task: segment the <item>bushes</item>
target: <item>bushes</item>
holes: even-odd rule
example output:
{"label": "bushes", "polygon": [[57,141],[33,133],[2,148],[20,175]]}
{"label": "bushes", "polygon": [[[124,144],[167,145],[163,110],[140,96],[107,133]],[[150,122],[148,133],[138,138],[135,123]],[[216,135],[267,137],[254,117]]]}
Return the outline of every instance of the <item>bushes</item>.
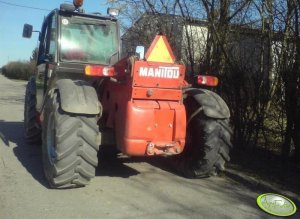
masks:
{"label": "bushes", "polygon": [[36,65],[32,62],[17,61],[15,62],[10,62],[4,66],[2,68],[2,74],[9,78],[14,79],[28,80],[31,75],[33,75],[35,66]]}

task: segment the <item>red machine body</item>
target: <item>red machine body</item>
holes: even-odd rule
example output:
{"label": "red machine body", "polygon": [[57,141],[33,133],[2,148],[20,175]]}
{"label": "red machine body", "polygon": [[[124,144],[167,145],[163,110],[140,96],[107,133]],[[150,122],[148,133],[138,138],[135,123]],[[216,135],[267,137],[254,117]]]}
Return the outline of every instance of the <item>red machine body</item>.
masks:
{"label": "red machine body", "polygon": [[[186,132],[186,112],[183,103],[183,95],[182,90],[186,83],[184,80],[185,70],[185,65],[175,64],[174,56],[164,36],[157,35],[146,55],[146,60],[131,59],[131,63],[128,59],[123,59],[114,66],[115,72],[114,80],[106,80],[103,85],[103,89],[99,95],[100,101],[103,107],[103,113],[106,115],[105,126],[114,129],[116,138],[117,147],[125,154],[135,156],[158,155],[172,155],[181,153],[184,149]],[[153,60],[149,61],[152,52],[160,52],[157,50],[168,50],[164,57],[158,57],[157,61]]]}

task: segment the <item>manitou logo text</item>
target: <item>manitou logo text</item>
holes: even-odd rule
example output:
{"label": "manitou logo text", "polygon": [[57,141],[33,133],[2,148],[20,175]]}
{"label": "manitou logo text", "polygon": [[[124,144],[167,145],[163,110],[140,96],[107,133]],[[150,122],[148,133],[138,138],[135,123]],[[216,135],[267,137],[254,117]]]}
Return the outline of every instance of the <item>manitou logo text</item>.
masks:
{"label": "manitou logo text", "polygon": [[178,79],[180,74],[179,73],[179,67],[160,67],[156,68],[146,67],[140,67],[139,72],[139,76],[144,77],[164,78],[177,79]]}

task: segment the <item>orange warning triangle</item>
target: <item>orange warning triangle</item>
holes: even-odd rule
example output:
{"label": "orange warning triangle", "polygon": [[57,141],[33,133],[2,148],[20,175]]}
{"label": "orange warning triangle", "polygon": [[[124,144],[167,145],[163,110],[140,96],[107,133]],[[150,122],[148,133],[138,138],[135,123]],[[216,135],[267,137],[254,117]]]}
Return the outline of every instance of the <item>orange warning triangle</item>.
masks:
{"label": "orange warning triangle", "polygon": [[145,56],[146,60],[149,61],[156,62],[171,63],[175,63],[175,57],[171,48],[165,36],[159,35],[157,35],[153,41]]}

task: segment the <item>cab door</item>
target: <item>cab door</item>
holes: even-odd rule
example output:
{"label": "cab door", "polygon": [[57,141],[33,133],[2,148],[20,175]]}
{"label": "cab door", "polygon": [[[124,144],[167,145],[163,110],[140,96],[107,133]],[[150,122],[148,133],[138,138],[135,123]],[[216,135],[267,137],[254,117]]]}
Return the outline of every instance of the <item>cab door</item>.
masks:
{"label": "cab door", "polygon": [[44,96],[46,92],[48,85],[48,81],[52,74],[54,64],[57,63],[57,14],[52,12],[46,19],[43,24],[41,34],[39,38],[40,43],[39,44],[39,48],[37,64],[36,77],[36,90],[37,106],[36,104],[37,111],[41,111]]}

